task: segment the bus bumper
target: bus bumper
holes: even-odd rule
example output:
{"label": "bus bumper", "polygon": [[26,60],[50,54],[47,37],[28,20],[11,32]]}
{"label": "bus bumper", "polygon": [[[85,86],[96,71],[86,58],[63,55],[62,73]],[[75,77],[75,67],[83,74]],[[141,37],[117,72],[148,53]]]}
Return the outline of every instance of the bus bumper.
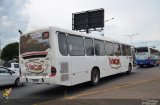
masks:
{"label": "bus bumper", "polygon": [[139,65],[154,65],[154,61],[152,60],[136,60],[136,64]]}
{"label": "bus bumper", "polygon": [[46,77],[20,77],[20,81],[23,83],[30,83],[43,84],[52,84],[50,83],[55,84],[56,84],[56,82],[54,78]]}

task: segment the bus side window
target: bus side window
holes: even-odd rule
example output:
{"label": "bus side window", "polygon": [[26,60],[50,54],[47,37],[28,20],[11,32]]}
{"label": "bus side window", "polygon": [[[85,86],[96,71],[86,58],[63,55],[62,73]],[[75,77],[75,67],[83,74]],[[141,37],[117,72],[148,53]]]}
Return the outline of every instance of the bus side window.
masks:
{"label": "bus side window", "polygon": [[114,54],[113,47],[113,43],[109,42],[105,42],[105,49],[107,56],[113,56]]}
{"label": "bus side window", "polygon": [[127,55],[130,56],[131,56],[131,47],[127,45],[126,46]]}
{"label": "bus side window", "polygon": [[68,55],[67,44],[67,39],[65,33],[58,33],[58,37],[59,49],[60,53],[64,56],[67,56]]}
{"label": "bus side window", "polygon": [[122,56],[126,56],[127,54],[126,46],[122,44]]}
{"label": "bus side window", "polygon": [[105,55],[105,51],[104,48],[105,50],[104,43],[105,42],[98,40],[94,40],[95,52],[96,55],[99,56],[104,56]]}
{"label": "bus side window", "polygon": [[67,36],[68,46],[68,50],[70,55],[73,56],[84,56],[85,55],[84,46],[84,42],[83,37],[79,36],[69,35]]}
{"label": "bus side window", "polygon": [[121,49],[119,44],[115,43],[114,44],[114,53],[116,56],[120,56],[121,54]]}
{"label": "bus side window", "polygon": [[93,40],[90,38],[85,38],[85,43],[86,55],[89,56],[93,56],[94,54]]}

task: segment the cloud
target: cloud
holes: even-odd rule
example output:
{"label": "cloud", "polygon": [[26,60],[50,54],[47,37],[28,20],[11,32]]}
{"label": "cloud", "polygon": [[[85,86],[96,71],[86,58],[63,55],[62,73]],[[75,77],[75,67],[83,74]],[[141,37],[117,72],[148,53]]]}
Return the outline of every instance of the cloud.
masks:
{"label": "cloud", "polygon": [[[1,12],[0,17],[0,37],[5,44],[4,45],[7,43],[9,43],[15,41],[20,41],[18,40],[17,40],[19,36],[18,29],[26,30],[26,29],[28,22],[28,18],[29,20],[28,15],[29,17],[28,10],[27,11],[28,7],[28,6],[30,2],[29,0],[0,0],[0,14]],[[11,39],[16,39],[14,40]]]}
{"label": "cloud", "polygon": [[[18,29],[22,29],[22,31],[29,30],[37,27],[50,26],[56,26],[71,30],[72,28],[72,13],[100,8],[104,8],[105,10],[105,19],[116,18],[113,20],[109,21],[105,23],[104,34],[107,38],[108,37],[127,43],[130,43],[130,38],[125,36],[125,35],[129,35],[137,33],[139,33],[140,34],[132,38],[133,42],[138,42],[149,41],[160,40],[160,34],[159,36],[160,30],[159,31],[160,23],[160,16],[159,12],[160,8],[160,1],[158,0],[99,0],[45,0],[1,0],[0,3],[0,17],[0,29],[3,22],[3,24],[9,24],[7,25],[6,25],[8,29],[3,29],[3,34],[5,34],[7,38],[11,38],[18,37],[19,32],[14,32]],[[7,32],[8,30],[12,30],[11,33]],[[0,30],[0,35],[2,32],[2,30]],[[12,35],[10,34],[13,33]]]}
{"label": "cloud", "polygon": [[160,16],[159,12],[160,8],[160,1],[158,0],[105,0],[100,0],[102,1],[96,0],[66,0],[68,1],[60,0],[41,0],[35,1],[37,0],[32,0],[31,5],[30,18],[28,28],[28,30],[36,27],[47,26],[58,26],[67,29],[72,29],[72,13],[101,8],[105,8],[105,19],[116,18],[113,20],[109,21],[105,23],[104,34],[106,37],[110,37],[116,40],[118,40],[126,43],[130,43],[130,38],[125,36],[125,35],[129,35],[137,33],[139,33],[140,34],[132,38],[133,42],[140,42],[147,41],[160,40],[160,34],[159,36],[160,30],[159,31],[160,23],[160,19],[159,21]]}

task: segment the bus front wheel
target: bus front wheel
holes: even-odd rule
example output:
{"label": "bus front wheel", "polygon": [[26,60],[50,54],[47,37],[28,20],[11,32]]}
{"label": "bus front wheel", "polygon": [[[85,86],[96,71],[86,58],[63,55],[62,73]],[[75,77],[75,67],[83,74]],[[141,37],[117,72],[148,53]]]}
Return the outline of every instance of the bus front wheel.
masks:
{"label": "bus front wheel", "polygon": [[143,68],[144,66],[145,65],[140,65],[140,68]]}
{"label": "bus front wheel", "polygon": [[99,84],[100,80],[100,73],[98,69],[96,68],[94,68],[91,73],[91,83],[94,87],[95,86],[98,84]]}
{"label": "bus front wheel", "polygon": [[125,73],[130,74],[132,70],[132,65],[130,63],[128,66],[128,71]]}

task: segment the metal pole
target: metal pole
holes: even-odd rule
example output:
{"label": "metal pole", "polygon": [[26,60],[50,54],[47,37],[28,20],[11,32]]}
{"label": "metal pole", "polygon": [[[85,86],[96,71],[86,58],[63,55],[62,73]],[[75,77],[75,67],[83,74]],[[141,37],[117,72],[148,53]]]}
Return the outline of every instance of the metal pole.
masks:
{"label": "metal pole", "polygon": [[110,18],[112,19],[105,20],[105,23],[111,20],[116,19],[114,18]]}
{"label": "metal pole", "polygon": [[131,43],[130,41],[131,45],[133,45],[132,41],[132,37],[133,37],[139,34],[140,33],[135,33],[137,34],[125,35],[126,36],[130,37],[130,38]]}
{"label": "metal pole", "polygon": [[133,45],[132,41],[132,37],[130,37],[131,39],[131,45]]}

